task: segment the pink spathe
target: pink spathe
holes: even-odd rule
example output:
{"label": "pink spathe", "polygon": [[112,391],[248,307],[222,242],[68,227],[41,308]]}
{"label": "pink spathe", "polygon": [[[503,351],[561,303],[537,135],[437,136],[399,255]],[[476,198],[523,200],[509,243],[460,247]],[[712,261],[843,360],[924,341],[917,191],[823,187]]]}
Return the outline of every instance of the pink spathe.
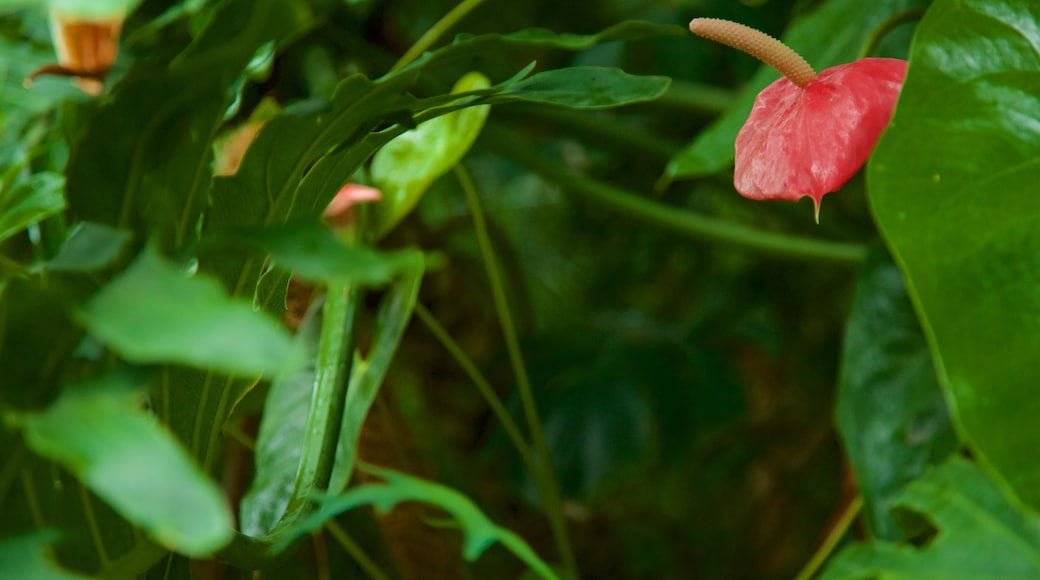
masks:
{"label": "pink spathe", "polygon": [[735,188],[742,196],[757,200],[777,199],[795,201],[807,196],[813,198],[817,214],[822,197],[841,188],[864,164],[891,118],[907,69],[907,61],[887,58],[867,58],[825,69],[802,89],[786,78],[781,78],[761,91],[748,118],[735,141]]}

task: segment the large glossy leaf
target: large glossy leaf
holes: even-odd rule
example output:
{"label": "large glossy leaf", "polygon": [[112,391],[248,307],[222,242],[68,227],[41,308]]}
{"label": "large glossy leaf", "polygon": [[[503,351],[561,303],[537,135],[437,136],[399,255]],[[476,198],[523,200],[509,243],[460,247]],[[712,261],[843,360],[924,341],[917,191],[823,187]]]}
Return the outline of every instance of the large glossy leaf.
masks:
{"label": "large glossy leaf", "polygon": [[233,529],[229,510],[220,490],[194,465],[177,441],[142,408],[144,394],[138,379],[128,375],[113,374],[92,383],[71,386],[54,404],[42,412],[19,415],[14,418],[31,450],[66,467],[124,517],[147,531],[155,540],[171,549],[195,556],[210,554],[230,541]]}
{"label": "large glossy leaf", "polygon": [[[854,60],[875,28],[894,16],[909,11],[926,7],[931,0],[881,0],[869,2],[854,0],[830,0],[819,5],[814,11],[794,23],[783,37],[783,41],[807,59],[817,70]],[[740,97],[726,113],[694,139],[692,143],[673,157],[666,170],[666,176],[671,179],[694,178],[723,171],[732,165],[734,158],[734,142],[738,131],[745,121],[759,91],[779,77],[779,73],[764,64],[746,86]]]}
{"label": "large glossy leaf", "polygon": [[189,276],[149,247],[118,277],[96,294],[80,311],[79,317],[90,332],[128,360],[139,363],[176,363],[235,374],[254,375],[271,375],[290,370],[299,360],[291,338],[275,319],[254,311],[248,302],[229,298],[218,282],[205,275]]}
{"label": "large glossy leaf", "polygon": [[559,579],[555,573],[530,547],[520,536],[493,523],[465,496],[447,487],[390,470],[366,465],[364,471],[387,480],[385,484],[363,484],[341,495],[322,499],[319,511],[298,523],[285,535],[287,540],[317,529],[326,521],[342,512],[364,505],[373,505],[385,512],[398,503],[406,501],[418,501],[436,506],[448,512],[458,522],[465,534],[463,552],[467,559],[474,560],[496,541],[500,543],[529,566],[542,578]]}
{"label": "large glossy leaf", "polygon": [[858,580],[872,578],[888,580],[940,580],[957,579],[990,580],[1023,579],[1040,577],[1040,516],[1009,501],[975,464],[956,456],[940,466],[932,468],[908,486],[897,498],[895,505],[915,512],[929,519],[939,531],[924,547],[880,542],[853,545],[839,554],[822,575],[821,580]]}
{"label": "large glossy leaf", "polygon": [[962,434],[981,461],[1032,506],[1040,505],[1040,466],[1035,453],[1040,443],[1035,417],[1040,416],[1036,355],[1040,350],[1040,270],[1036,267],[1040,246],[1040,153],[1040,29],[1040,4],[1026,0],[937,1],[918,28],[907,79],[893,122],[877,149],[868,169],[869,200],[876,220],[906,278],[935,357],[939,377]]}
{"label": "large glossy leaf", "polygon": [[880,250],[863,265],[845,330],[837,405],[837,422],[864,501],[866,514],[874,536],[886,540],[899,540],[905,535],[891,514],[891,503],[904,485],[919,476],[929,464],[936,463],[955,450],[959,444],[948,416],[925,339],[921,331],[898,269]]}

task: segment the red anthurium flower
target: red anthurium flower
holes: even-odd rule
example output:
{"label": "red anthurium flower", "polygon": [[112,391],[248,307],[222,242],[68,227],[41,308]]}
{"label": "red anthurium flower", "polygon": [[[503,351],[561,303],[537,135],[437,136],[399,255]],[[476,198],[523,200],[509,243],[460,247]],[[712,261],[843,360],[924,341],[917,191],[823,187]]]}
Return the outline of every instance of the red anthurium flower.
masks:
{"label": "red anthurium flower", "polygon": [[781,42],[749,27],[722,20],[699,18],[690,22],[690,29],[694,33],[745,51],[780,71],[784,76],[759,93],[748,119],[736,137],[734,186],[741,195],[754,200],[778,199],[792,201],[808,196],[813,198],[817,219],[822,196],[841,188],[867,160],[876,142],[889,122],[906,73],[907,61],[885,58],[867,58],[827,69],[817,75],[804,59]]}

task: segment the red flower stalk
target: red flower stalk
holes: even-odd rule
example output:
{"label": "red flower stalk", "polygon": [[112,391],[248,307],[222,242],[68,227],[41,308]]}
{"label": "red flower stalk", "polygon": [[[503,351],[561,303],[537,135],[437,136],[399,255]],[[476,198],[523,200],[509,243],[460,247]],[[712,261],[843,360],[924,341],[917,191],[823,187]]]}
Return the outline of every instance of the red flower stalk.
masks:
{"label": "red flower stalk", "polygon": [[772,66],[785,76],[759,92],[749,117],[736,138],[734,185],[740,195],[755,200],[778,199],[792,201],[808,196],[812,198],[817,222],[821,197],[841,188],[865,163],[878,139],[889,122],[906,73],[907,61],[887,58],[867,58],[826,69],[817,75],[803,58],[781,42],[757,30],[725,20],[698,18],[690,22],[690,32],[741,50]]}

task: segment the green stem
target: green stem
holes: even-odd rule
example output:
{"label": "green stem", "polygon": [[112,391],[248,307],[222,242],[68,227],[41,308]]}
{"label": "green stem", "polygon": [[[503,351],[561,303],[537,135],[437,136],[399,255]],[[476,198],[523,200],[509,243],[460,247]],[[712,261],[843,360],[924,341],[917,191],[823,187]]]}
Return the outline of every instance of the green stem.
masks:
{"label": "green stem", "polygon": [[397,71],[413,61],[437,42],[440,37],[446,33],[468,14],[484,2],[484,0],[464,0],[445,15],[422,35],[409,49],[391,68],[389,72]]}
{"label": "green stem", "polygon": [[507,351],[516,379],[519,396],[534,448],[538,468],[532,475],[538,483],[539,493],[545,503],[551,529],[561,558],[570,578],[579,578],[577,566],[567,533],[563,515],[561,496],[553,469],[552,463],[521,350],[515,325],[507,301],[504,285],[500,275],[484,216],[476,190],[471,178],[463,166],[456,165],[455,174],[465,195],[473,219],[475,233],[490,284],[495,310],[501,326]]}
{"label": "green stem", "polygon": [[534,472],[537,466],[532,453],[518,426],[513,419],[485,376],[480,371],[472,360],[453,339],[447,331],[424,305],[416,303],[415,313],[419,319],[456,361],[477,388],[500,423],[529,470]]}
{"label": "green stem", "polygon": [[863,502],[862,496],[857,496],[844,510],[818,549],[797,576],[795,580],[811,580],[833,551],[844,536],[862,508]]}
{"label": "green stem", "polygon": [[376,562],[372,560],[344,529],[334,520],[330,520],[325,524],[325,528],[333,538],[358,565],[368,576],[372,580],[389,580],[389,576],[385,574]]}
{"label": "green stem", "polygon": [[589,142],[612,147],[621,151],[642,153],[646,156],[665,161],[669,160],[680,146],[649,132],[623,123],[617,118],[602,112],[591,113],[586,111],[540,106],[514,105],[495,109],[496,117],[528,125],[532,119],[544,121],[555,127],[560,127],[580,136]]}
{"label": "green stem", "polygon": [[357,293],[343,283],[329,283],[322,312],[322,322],[317,356],[314,389],[303,445],[304,452],[293,496],[287,508],[287,513],[291,513],[303,503],[311,501],[308,496],[315,490],[327,490],[333,467],[346,396],[346,389],[354,347],[354,316],[356,311]]}
{"label": "green stem", "polygon": [[674,108],[713,115],[719,115],[728,110],[737,98],[731,91],[708,85],[673,79],[665,93],[649,104],[654,107],[665,107]]}
{"label": "green stem", "polygon": [[532,146],[513,134],[487,127],[482,135],[490,146],[537,174],[597,204],[653,226],[668,230],[689,238],[717,242],[784,258],[858,264],[866,257],[866,247],[860,244],[828,241],[764,231],[719,219],[708,217],[649,199],[636,193],[621,189],[578,174],[564,164],[536,152]]}

